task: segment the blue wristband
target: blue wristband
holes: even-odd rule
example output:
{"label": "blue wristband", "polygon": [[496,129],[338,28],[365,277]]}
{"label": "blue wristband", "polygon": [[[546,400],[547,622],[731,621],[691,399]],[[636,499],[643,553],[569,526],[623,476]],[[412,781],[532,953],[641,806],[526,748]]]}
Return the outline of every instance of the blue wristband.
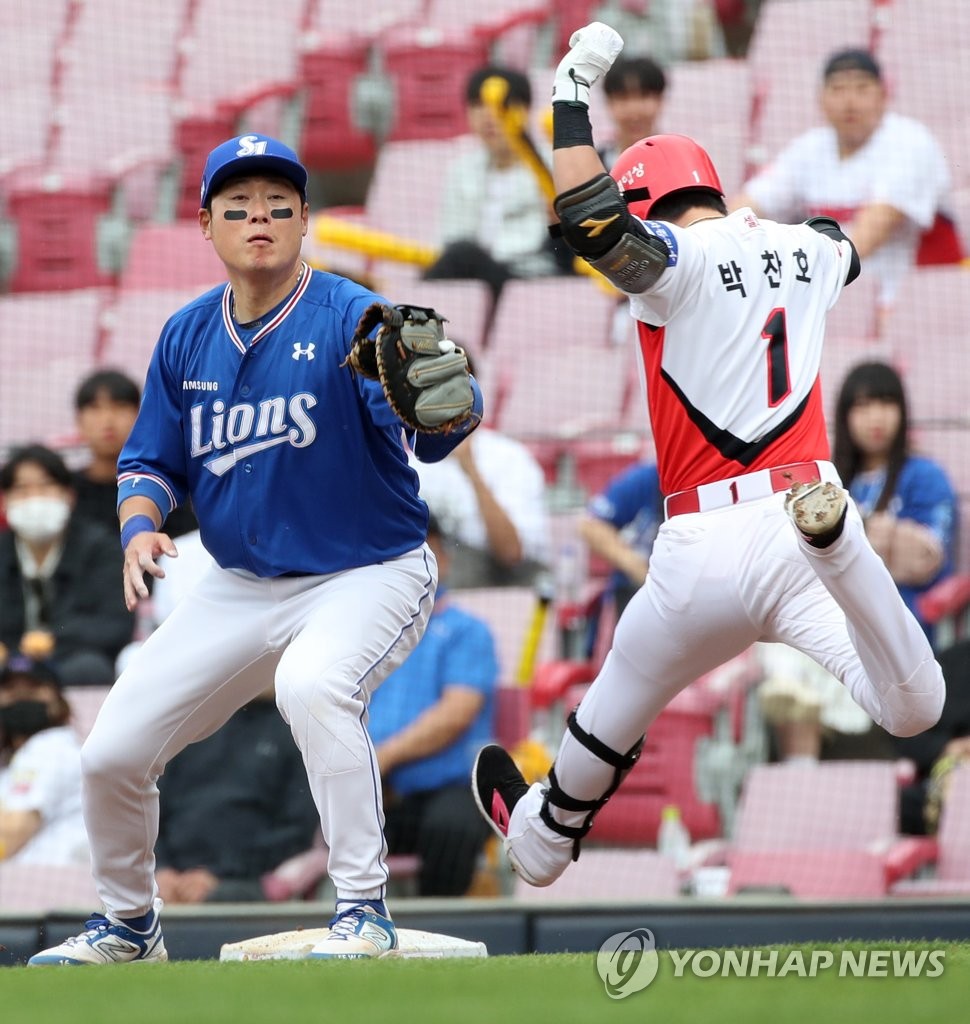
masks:
{"label": "blue wristband", "polygon": [[135,514],[126,519],[121,528],[121,534],[120,538],[121,542],[122,550],[126,551],[128,545],[135,535],[142,532],[151,532],[153,533],[157,531],[155,524],[151,517],[145,514]]}

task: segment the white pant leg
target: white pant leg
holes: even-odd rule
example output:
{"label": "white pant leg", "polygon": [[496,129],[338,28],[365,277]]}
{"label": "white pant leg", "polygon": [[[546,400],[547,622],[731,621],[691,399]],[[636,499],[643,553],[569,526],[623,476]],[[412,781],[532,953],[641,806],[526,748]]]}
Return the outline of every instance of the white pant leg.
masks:
{"label": "white pant leg", "polygon": [[[869,544],[857,509],[850,500],[843,535],[828,548],[816,549],[808,545],[789,521],[790,559],[802,556],[815,577],[802,587],[792,586],[782,600],[772,622],[772,635],[764,637],[789,643],[815,659],[845,684],[856,703],[878,724],[897,736],[912,736],[934,725],[941,714],[945,695],[944,677],[922,628],[905,606],[883,561]],[[781,543],[789,544],[787,535]]]}
{"label": "white pant leg", "polygon": [[220,569],[213,569],[136,652],[111,690],[81,751],[84,815],[91,848],[93,877],[106,910],[117,916],[137,916],[149,911],[154,893],[154,849],[159,823],[157,779],[168,760],[187,745],[216,731],[235,711],[271,684],[278,654],[268,646],[268,592],[263,581],[249,581]]}
{"label": "white pant leg", "polygon": [[366,725],[366,712],[371,693],[408,655],[423,634],[433,603],[437,569],[429,549],[424,547],[392,561],[335,575],[313,591],[313,602],[307,607],[295,606],[294,637],[279,663],[276,675],[277,702],[302,752],[330,854],[328,869],[339,898],[383,898],[387,879],[380,775]]}
{"label": "white pant leg", "polygon": [[[760,635],[760,626],[751,620],[738,596],[735,563],[738,556],[740,519],[730,511],[676,517],[663,525],[654,546],[647,582],[632,598],[616,626],[612,650],[577,711],[577,723],[616,752],[625,753],[638,741],[658,714],[684,686],[747,649]],[[537,784],[517,804],[511,817],[506,848],[517,869],[534,884],[548,885],[569,865],[574,842],[553,832],[539,819],[544,787]],[[600,798],[614,781],[614,769],[591,752],[567,730],[555,759],[555,773],[563,792],[579,800]],[[566,826],[580,826],[588,814],[550,808],[555,819]]]}

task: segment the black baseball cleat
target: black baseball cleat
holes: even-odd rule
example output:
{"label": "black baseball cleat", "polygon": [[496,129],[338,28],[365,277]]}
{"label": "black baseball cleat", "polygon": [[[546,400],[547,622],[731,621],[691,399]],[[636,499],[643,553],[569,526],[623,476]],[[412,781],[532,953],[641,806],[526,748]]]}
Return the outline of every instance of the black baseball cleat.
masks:
{"label": "black baseball cleat", "polygon": [[478,809],[493,830],[503,839],[507,837],[512,810],[530,788],[510,755],[500,746],[494,744],[483,747],[478,753],[472,771],[472,790]]}

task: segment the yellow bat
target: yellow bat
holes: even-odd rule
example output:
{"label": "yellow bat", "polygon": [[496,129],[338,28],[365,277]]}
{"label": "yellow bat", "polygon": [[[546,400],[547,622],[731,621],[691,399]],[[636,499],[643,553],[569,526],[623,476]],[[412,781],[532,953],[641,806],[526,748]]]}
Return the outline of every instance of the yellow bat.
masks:
{"label": "yellow bat", "polygon": [[[509,84],[500,76],[493,76],[486,79],[481,86],[480,95],[483,102],[491,111],[516,154],[534,175],[544,197],[551,207],[556,196],[556,191],[551,170],[547,165],[528,132],[526,108],[519,104],[505,105]],[[573,261],[573,269],[578,274],[591,277],[607,292],[616,294],[616,289],[596,270],[585,261],[577,257]]]}

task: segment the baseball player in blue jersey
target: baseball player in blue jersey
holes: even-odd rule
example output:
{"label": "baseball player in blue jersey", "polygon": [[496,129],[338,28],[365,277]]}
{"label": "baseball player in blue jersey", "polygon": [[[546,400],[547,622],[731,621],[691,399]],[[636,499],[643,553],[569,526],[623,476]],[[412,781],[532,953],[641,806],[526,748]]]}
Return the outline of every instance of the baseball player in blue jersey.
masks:
{"label": "baseball player in blue jersey", "polygon": [[157,779],[170,759],[188,744],[208,736],[275,679],[277,703],[302,753],[328,847],[337,903],[329,934],[309,955],[322,959],[378,957],[397,947],[397,936],[384,901],[386,877],[380,773],[365,725],[371,692],[404,660],[424,631],[436,590],[436,565],[426,541],[427,515],[403,441],[424,461],[442,459],[480,421],[482,395],[450,341],[435,341],[445,367],[428,382],[468,397],[447,433],[407,429],[383,383],[352,370],[351,344],[365,310],[384,300],[349,280],[311,269],[299,255],[308,228],[307,173],[292,150],[272,138],[251,134],[227,141],[210,153],[203,174],[200,226],[226,267],[228,282],[183,307],[166,323],[151,361],[139,416],[119,460],[119,510],[128,608],[149,597],[144,576],[163,577],[162,557],[178,554],[162,526],[167,515],[190,495],[205,543],[216,563],[141,648],[111,690],[83,750],[84,806],[94,877],[104,906],[79,935],[32,957],[30,964],[90,964],[165,960],[152,853],[158,825]]}

